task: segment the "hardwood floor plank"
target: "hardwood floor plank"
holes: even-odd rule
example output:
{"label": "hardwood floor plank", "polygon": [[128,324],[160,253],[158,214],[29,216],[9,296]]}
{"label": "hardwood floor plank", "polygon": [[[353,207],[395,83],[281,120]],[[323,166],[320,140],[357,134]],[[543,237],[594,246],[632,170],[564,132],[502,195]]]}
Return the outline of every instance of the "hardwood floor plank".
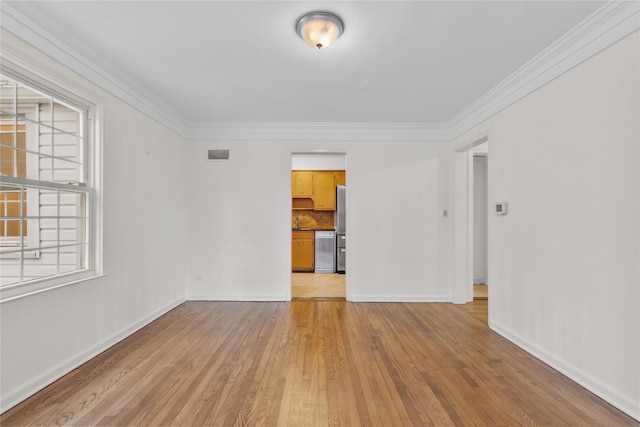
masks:
{"label": "hardwood floor plank", "polygon": [[300,300],[276,303],[232,302],[188,302],[183,304],[0,416],[1,426],[51,425],[230,426],[489,426],[640,426],[637,422],[487,328],[486,300],[464,305],[410,303],[353,304],[342,301]]}
{"label": "hardwood floor plank", "polygon": [[259,365],[254,374],[250,399],[246,401],[242,413],[247,412],[245,425],[276,425],[278,410],[284,390],[284,384],[283,377],[289,362],[286,353],[288,338],[288,327],[284,322],[286,318],[279,316],[273,318],[274,337],[269,342],[261,357]]}

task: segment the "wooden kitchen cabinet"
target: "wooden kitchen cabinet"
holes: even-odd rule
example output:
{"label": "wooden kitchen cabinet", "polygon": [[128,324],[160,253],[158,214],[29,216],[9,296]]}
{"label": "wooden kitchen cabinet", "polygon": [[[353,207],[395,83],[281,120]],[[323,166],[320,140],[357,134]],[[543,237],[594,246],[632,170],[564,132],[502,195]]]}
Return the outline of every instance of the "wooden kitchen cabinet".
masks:
{"label": "wooden kitchen cabinet", "polygon": [[334,172],[335,180],[335,185],[346,185],[346,175],[345,171],[336,171]]}
{"label": "wooden kitchen cabinet", "polygon": [[314,231],[292,231],[292,271],[297,272],[314,272],[314,267],[315,250],[314,245]]}
{"label": "wooden kitchen cabinet", "polygon": [[335,210],[336,195],[335,190],[336,185],[334,172],[330,171],[328,172],[315,172],[314,177],[315,184],[313,197],[315,210]]}
{"label": "wooden kitchen cabinet", "polygon": [[309,198],[313,196],[314,173],[305,171],[292,171],[292,198],[300,197],[304,197]]}

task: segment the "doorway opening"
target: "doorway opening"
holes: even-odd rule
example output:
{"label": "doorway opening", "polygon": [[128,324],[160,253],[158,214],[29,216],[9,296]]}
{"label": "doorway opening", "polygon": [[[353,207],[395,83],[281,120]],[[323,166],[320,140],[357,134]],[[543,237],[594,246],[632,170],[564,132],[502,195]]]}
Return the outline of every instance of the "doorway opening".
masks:
{"label": "doorway opening", "polygon": [[473,244],[473,300],[488,300],[488,197],[488,141],[473,149]]}
{"label": "doorway opening", "polygon": [[319,299],[346,299],[346,153],[307,152],[309,153],[293,153],[291,163],[291,228],[292,232],[291,247],[291,291],[292,299],[314,298]]}
{"label": "doorway opening", "polygon": [[[488,243],[489,230],[488,221],[488,181],[489,157],[489,138],[485,136],[464,146],[455,151],[453,160],[454,178],[453,185],[454,189],[453,260],[452,302],[459,304],[467,303],[474,300],[474,282],[479,283],[484,282],[485,287],[477,291],[487,290],[487,299],[489,292]],[[474,201],[474,187],[480,187],[477,207]],[[480,228],[478,238],[474,232],[475,228]],[[478,163],[478,170],[474,172],[474,163]],[[480,212],[477,216],[473,214],[476,209]],[[474,175],[479,175],[477,180]]]}

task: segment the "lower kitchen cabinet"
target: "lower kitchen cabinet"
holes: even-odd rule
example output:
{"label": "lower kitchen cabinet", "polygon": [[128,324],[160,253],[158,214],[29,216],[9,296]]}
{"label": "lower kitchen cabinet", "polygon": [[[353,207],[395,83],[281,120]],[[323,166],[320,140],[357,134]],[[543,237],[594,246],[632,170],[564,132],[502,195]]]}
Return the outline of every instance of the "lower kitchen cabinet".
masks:
{"label": "lower kitchen cabinet", "polygon": [[314,231],[292,231],[292,271],[297,272],[314,272]]}

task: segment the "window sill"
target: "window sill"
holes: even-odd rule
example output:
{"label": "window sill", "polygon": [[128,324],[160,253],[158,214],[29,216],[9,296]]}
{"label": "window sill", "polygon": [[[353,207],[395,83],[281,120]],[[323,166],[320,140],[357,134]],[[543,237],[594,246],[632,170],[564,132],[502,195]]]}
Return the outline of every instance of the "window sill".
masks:
{"label": "window sill", "polygon": [[0,289],[0,304],[26,297],[60,288],[85,282],[106,276],[103,274],[88,270],[87,271],[75,272],[70,273],[51,278],[35,280],[19,284],[6,286]]}

